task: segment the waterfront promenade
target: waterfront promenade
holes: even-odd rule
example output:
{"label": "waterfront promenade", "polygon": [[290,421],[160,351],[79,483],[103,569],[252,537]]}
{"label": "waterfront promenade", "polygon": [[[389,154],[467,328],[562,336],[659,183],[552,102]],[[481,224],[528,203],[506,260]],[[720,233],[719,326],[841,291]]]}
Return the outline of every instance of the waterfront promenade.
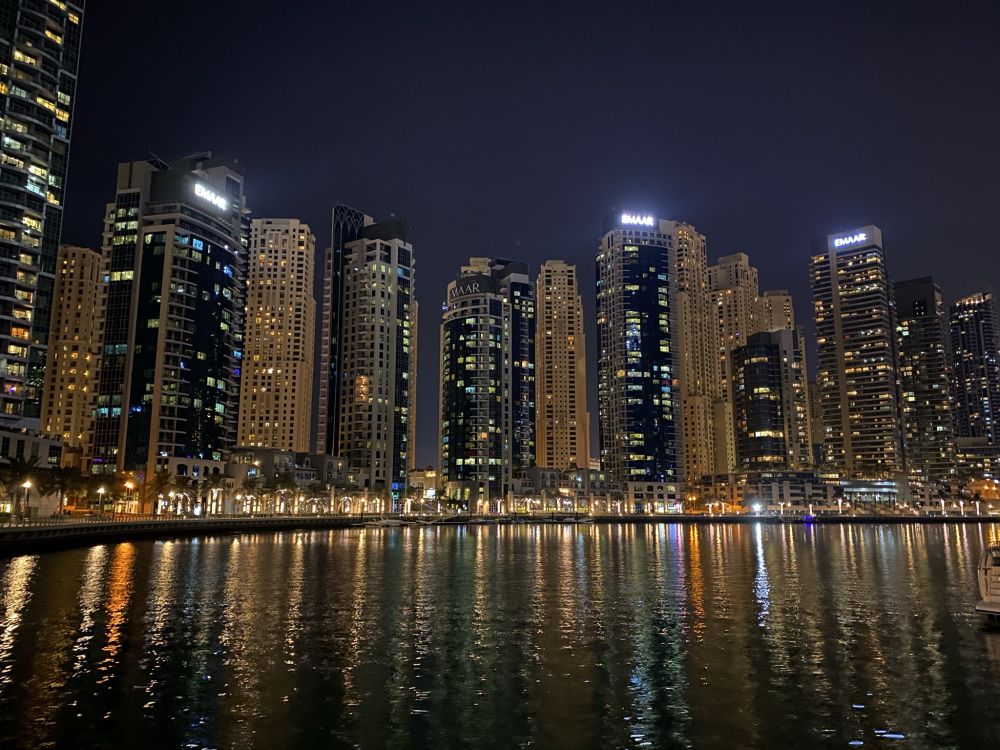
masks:
{"label": "waterfront promenade", "polygon": [[40,519],[9,523],[0,527],[0,556],[56,548],[149,538],[163,538],[250,533],[254,532],[362,527],[380,519],[397,519],[407,526],[497,525],[526,524],[612,524],[616,523],[747,524],[842,524],[847,523],[876,524],[951,524],[1000,523],[1000,517],[970,514],[933,515],[897,514],[846,514],[829,513],[812,516],[793,514],[720,514],[697,513],[675,514],[590,514],[569,512],[508,515],[504,514],[479,515],[463,513],[418,515],[414,514],[355,515],[339,514],[221,515],[198,517],[113,514]]}

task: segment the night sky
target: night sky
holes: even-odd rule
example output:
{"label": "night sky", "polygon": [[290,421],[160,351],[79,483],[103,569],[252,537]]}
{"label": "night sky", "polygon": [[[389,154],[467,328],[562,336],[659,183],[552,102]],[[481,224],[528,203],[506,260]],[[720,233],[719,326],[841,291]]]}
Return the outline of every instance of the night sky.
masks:
{"label": "night sky", "polygon": [[811,238],[873,222],[883,228],[890,272],[896,280],[932,273],[948,299],[1000,282],[997,228],[1000,204],[1000,3],[797,3],[770,10],[757,3],[480,3],[292,2],[265,4],[212,0],[157,2],[91,0],[87,6],[63,240],[99,247],[104,203],[113,198],[116,162],[156,155],[167,160],[205,148],[237,158],[245,168],[248,202],[255,215],[308,220],[322,249],[329,243],[331,206],[342,201],[379,218],[406,217],[417,261],[416,288],[421,308],[417,457],[422,464],[436,462],[438,326],[445,287],[468,255],[494,255],[538,263],[553,257],[580,264],[588,316],[591,401],[596,402],[593,267],[602,218],[614,205],[690,222],[708,236],[709,259],[745,250],[760,270],[761,288],[790,288],[801,320],[809,317],[808,245]]}

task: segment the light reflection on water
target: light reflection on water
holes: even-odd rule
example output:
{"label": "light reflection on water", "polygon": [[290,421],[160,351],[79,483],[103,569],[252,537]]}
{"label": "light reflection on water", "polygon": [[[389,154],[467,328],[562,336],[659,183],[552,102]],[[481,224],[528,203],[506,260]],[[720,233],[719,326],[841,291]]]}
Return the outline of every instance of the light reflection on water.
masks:
{"label": "light reflection on water", "polygon": [[1000,735],[1000,634],[987,631],[974,611],[976,565],[985,540],[999,538],[997,525],[780,526],[628,524],[333,530],[107,545],[0,560],[0,747],[328,747],[481,746],[602,747],[845,747],[853,740],[881,746],[891,734],[905,747],[986,747]]}

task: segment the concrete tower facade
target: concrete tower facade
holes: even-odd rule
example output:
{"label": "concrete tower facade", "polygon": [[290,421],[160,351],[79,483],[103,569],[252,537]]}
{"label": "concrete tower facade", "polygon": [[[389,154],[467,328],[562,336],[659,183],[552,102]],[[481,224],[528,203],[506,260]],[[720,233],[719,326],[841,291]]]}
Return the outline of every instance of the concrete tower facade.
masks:
{"label": "concrete tower facade", "polygon": [[536,282],[538,316],[536,340],[536,461],[538,466],[552,469],[589,468],[590,451],[589,416],[587,407],[585,339],[582,301],[578,289],[576,267],[558,260],[542,263]]}
{"label": "concrete tower facade", "polygon": [[308,226],[297,219],[262,219],[252,220],[247,273],[247,314],[242,374],[238,440],[240,446],[269,448],[306,453],[311,448],[312,394],[314,367],[316,305],[313,293],[315,238]]}
{"label": "concrete tower facade", "polygon": [[896,348],[892,288],[886,267],[881,230],[870,225],[812,241],[811,279],[814,301],[818,356],[817,380],[823,417],[825,464],[849,477],[868,478],[888,478],[903,470],[903,461],[897,381]]}
{"label": "concrete tower facade", "polygon": [[100,252],[89,248],[64,245],[59,250],[52,317],[45,369],[46,373],[42,401],[41,431],[51,436],[58,436],[63,442],[62,463],[82,469],[92,434],[99,349],[98,343],[100,318],[104,287]]}

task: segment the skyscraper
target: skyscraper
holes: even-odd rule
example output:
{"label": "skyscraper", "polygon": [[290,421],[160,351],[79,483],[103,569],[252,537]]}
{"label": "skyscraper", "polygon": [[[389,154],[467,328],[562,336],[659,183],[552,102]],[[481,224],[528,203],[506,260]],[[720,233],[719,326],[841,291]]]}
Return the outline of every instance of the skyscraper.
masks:
{"label": "skyscraper", "polygon": [[250,249],[247,261],[247,312],[237,445],[303,452],[311,450],[312,388],[314,375],[315,303],[313,285],[315,238],[308,226],[296,219],[254,219],[251,225]]}
{"label": "skyscraper", "polygon": [[680,400],[678,395],[675,304],[675,278],[676,260],[671,221],[626,212],[606,217],[597,255],[597,310],[599,381],[600,442],[601,465],[613,482],[680,482],[681,466]]}
{"label": "skyscraper", "polygon": [[995,297],[992,289],[957,300],[950,308],[949,323],[955,434],[958,439],[983,441],[990,445],[1000,444],[1000,320]]}
{"label": "skyscraper", "polygon": [[677,369],[681,407],[683,480],[690,485],[698,481],[701,477],[715,473],[715,437],[713,408],[720,395],[720,380],[718,376],[718,328],[715,309],[709,290],[706,238],[687,223],[672,221],[666,224],[675,251],[676,272]]}
{"label": "skyscraper", "polygon": [[589,415],[587,408],[585,339],[582,301],[578,291],[576,267],[558,260],[542,263],[536,283],[538,315],[536,353],[536,462],[539,467],[564,470],[574,467],[588,470],[590,455]]}
{"label": "skyscraper", "polygon": [[940,290],[930,276],[894,283],[899,378],[906,466],[910,477],[922,482],[950,480],[953,476],[955,459],[953,424],[950,400],[950,384],[945,321]]}
{"label": "skyscraper", "polygon": [[782,328],[774,331],[752,334],[744,345],[735,349],[732,354],[734,404],[738,465],[744,471],[784,469],[799,470],[812,465],[812,426],[810,420],[809,401],[802,342],[799,331]]}
{"label": "skyscraper", "polygon": [[750,336],[760,330],[760,306],[758,269],[750,264],[749,257],[743,252],[720,257],[717,264],[708,268],[710,296],[716,313],[718,357],[717,361],[718,397],[714,404],[713,426],[715,449],[715,472],[720,473],[732,472],[738,468],[733,405],[732,367],[731,355],[734,349],[745,344]]}
{"label": "skyscraper", "polygon": [[64,245],[59,250],[51,328],[48,345],[41,415],[41,431],[49,435],[61,437],[64,449],[62,454],[63,464],[84,468],[82,463],[92,432],[99,348],[98,340],[103,288],[101,254],[89,248]]}
{"label": "skyscraper", "polygon": [[123,163],[118,166],[116,199],[107,205],[102,256],[108,285],[104,313],[91,470],[95,473],[134,470],[150,471],[163,466],[192,477],[212,460],[216,470],[236,442],[243,341],[245,259],[249,227],[241,174],[236,164],[202,152],[168,164],[157,160]]}
{"label": "skyscraper", "polygon": [[399,219],[366,225],[361,231],[361,236],[344,245],[342,288],[339,317],[342,323],[339,356],[339,413],[337,417],[339,454],[360,479],[364,487],[398,493],[404,492],[409,463],[415,358],[413,349],[414,283],[415,265],[412,245],[406,239],[405,224]]}
{"label": "skyscraper", "polygon": [[892,289],[886,269],[881,230],[871,225],[812,241],[811,278],[814,302],[818,355],[817,380],[823,417],[825,464],[850,477],[871,478],[890,477],[903,468],[897,381]]}
{"label": "skyscraper", "polygon": [[0,216],[0,252],[7,261],[0,267],[0,281],[5,291],[0,297],[0,418],[7,426],[36,424],[39,416],[61,226],[81,39],[83,2],[32,2],[28,0],[8,0],[0,10],[0,104],[3,126],[0,171],[4,209]]}
{"label": "skyscraper", "polygon": [[457,278],[449,284],[441,328],[441,371],[440,412],[441,418],[440,469],[446,496],[468,502],[469,508],[484,511],[496,508],[509,497],[512,487],[512,469],[520,468],[515,449],[516,435],[527,427],[534,432],[534,413],[532,409],[530,425],[524,424],[525,412],[514,408],[514,394],[525,385],[514,373],[514,359],[527,348],[521,339],[526,327],[515,323],[519,296],[528,280],[526,265],[508,261],[473,257]]}
{"label": "skyscraper", "polygon": [[339,426],[342,366],[343,317],[342,306],[347,244],[361,238],[363,229],[375,223],[374,219],[358,210],[338,203],[332,210],[332,228],[331,247],[326,251],[323,293],[321,308],[321,331],[319,389],[317,406],[318,416],[316,450],[331,455],[339,455]]}

